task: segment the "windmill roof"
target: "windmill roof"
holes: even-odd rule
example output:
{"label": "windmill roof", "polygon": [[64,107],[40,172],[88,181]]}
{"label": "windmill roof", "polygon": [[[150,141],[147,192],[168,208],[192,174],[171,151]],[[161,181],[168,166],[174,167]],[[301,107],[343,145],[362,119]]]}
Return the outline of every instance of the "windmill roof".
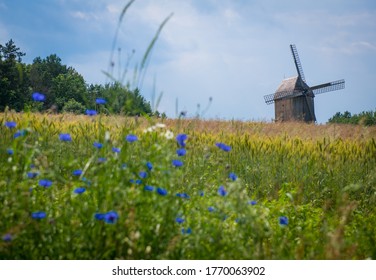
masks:
{"label": "windmill roof", "polygon": [[301,80],[302,79],[298,76],[296,76],[294,77],[288,78],[283,80],[276,91],[277,92],[285,92],[300,91],[305,90],[309,88],[307,84]]}

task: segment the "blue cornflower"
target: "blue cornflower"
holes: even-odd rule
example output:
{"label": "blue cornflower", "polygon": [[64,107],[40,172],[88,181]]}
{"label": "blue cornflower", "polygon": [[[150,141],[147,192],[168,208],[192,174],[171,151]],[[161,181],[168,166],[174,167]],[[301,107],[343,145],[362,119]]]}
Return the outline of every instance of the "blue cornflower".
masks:
{"label": "blue cornflower", "polygon": [[72,175],[76,176],[80,176],[82,174],[82,170],[74,170],[72,173]]}
{"label": "blue cornflower", "polygon": [[104,220],[105,214],[103,213],[95,213],[94,216],[95,219],[98,220]]}
{"label": "blue cornflower", "polygon": [[222,150],[226,152],[227,152],[231,151],[231,147],[223,143],[216,143],[216,146]]}
{"label": "blue cornflower", "polygon": [[154,191],[154,187],[153,186],[149,186],[147,184],[144,188],[145,191]]}
{"label": "blue cornflower", "polygon": [[152,163],[151,162],[147,162],[146,165],[149,171],[151,171],[153,167]]}
{"label": "blue cornflower", "polygon": [[131,179],[130,178],[129,182],[132,183],[139,185],[142,184],[142,180],[138,179],[137,180]]}
{"label": "blue cornflower", "polygon": [[45,101],[45,95],[41,93],[37,92],[34,92],[32,95],[32,99],[37,102],[41,102]]}
{"label": "blue cornflower", "polygon": [[211,206],[209,208],[208,206],[208,211],[211,212],[215,211],[215,208]]}
{"label": "blue cornflower", "polygon": [[96,104],[106,104],[106,100],[103,98],[96,98]]}
{"label": "blue cornflower", "polygon": [[248,204],[253,206],[257,204],[257,201],[253,200],[251,201],[249,201]]}
{"label": "blue cornflower", "polygon": [[17,138],[25,135],[27,131],[23,129],[18,131],[13,135],[14,139],[16,139]]}
{"label": "blue cornflower", "polygon": [[157,188],[157,193],[162,196],[166,196],[167,194],[167,190],[162,188],[157,187],[159,188]]}
{"label": "blue cornflower", "polygon": [[13,155],[14,153],[13,149],[9,149],[11,148],[7,149],[7,154],[9,155]]}
{"label": "blue cornflower", "polygon": [[231,172],[228,177],[233,181],[236,181],[238,177],[237,176],[236,174]]}
{"label": "blue cornflower", "polygon": [[136,135],[130,134],[128,135],[127,135],[125,139],[127,139],[125,140],[131,143],[134,142],[138,140],[138,137]]}
{"label": "blue cornflower", "polygon": [[189,199],[190,197],[188,194],[184,193],[177,193],[176,195],[177,197]]}
{"label": "blue cornflower", "polygon": [[99,157],[98,159],[98,163],[103,163],[107,161],[107,159],[103,157]]}
{"label": "blue cornflower", "polygon": [[12,121],[7,121],[9,122],[5,122],[5,126],[11,129],[16,127],[16,122]]}
{"label": "blue cornflower", "polygon": [[185,156],[186,154],[186,150],[183,148],[181,148],[176,151],[176,152],[178,156]]}
{"label": "blue cornflower", "polygon": [[66,142],[72,141],[72,139],[70,135],[70,134],[61,133],[59,136],[59,139],[62,141],[68,141]]}
{"label": "blue cornflower", "polygon": [[87,190],[83,187],[78,187],[80,188],[76,188],[74,191],[74,193],[79,194],[81,194],[85,192]]}
{"label": "blue cornflower", "polygon": [[46,213],[42,211],[36,211],[38,212],[33,212],[31,215],[32,218],[35,219],[42,219],[46,217]]}
{"label": "blue cornflower", "polygon": [[173,166],[178,167],[179,167],[183,166],[183,162],[179,160],[172,160],[172,162]]}
{"label": "blue cornflower", "polygon": [[102,144],[98,142],[94,142],[93,145],[95,148],[100,149],[103,147],[103,144]]}
{"label": "blue cornflower", "polygon": [[46,179],[42,179],[39,181],[39,185],[46,188],[50,187],[52,185],[52,181]]}
{"label": "blue cornflower", "polygon": [[187,229],[182,228],[181,232],[183,233],[181,234],[191,234],[192,232],[191,228],[187,228]]}
{"label": "blue cornflower", "polygon": [[15,133],[13,137],[16,139],[17,138],[21,136],[22,136],[21,132],[19,131]]}
{"label": "blue cornflower", "polygon": [[199,191],[199,196],[203,197],[204,195],[204,191]]}
{"label": "blue cornflower", "polygon": [[120,148],[113,147],[112,150],[114,153],[120,153],[121,149],[120,151]]}
{"label": "blue cornflower", "polygon": [[227,195],[227,191],[225,190],[224,186],[220,186],[218,190],[218,194],[222,196],[226,196]]}
{"label": "blue cornflower", "polygon": [[112,211],[108,212],[104,215],[104,222],[110,224],[115,224],[119,217],[117,213],[118,212]]}
{"label": "blue cornflower", "polygon": [[185,141],[188,139],[186,138],[188,138],[186,134],[178,134],[176,138],[176,140],[181,147],[185,147],[186,145]]}
{"label": "blue cornflower", "polygon": [[178,224],[181,224],[186,220],[180,217],[177,217],[175,220]]}
{"label": "blue cornflower", "polygon": [[5,242],[11,242],[13,238],[11,234],[8,233],[2,236],[2,240]]}
{"label": "blue cornflower", "polygon": [[35,178],[40,174],[37,172],[28,172],[27,175],[29,179],[31,179]]}
{"label": "blue cornflower", "polygon": [[287,226],[288,224],[288,218],[285,216],[280,216],[279,219],[279,224],[282,226]]}
{"label": "blue cornflower", "polygon": [[144,179],[145,178],[147,177],[147,173],[145,171],[141,171],[140,173],[139,171],[139,176]]}
{"label": "blue cornflower", "polygon": [[89,116],[93,116],[97,115],[97,111],[92,109],[87,109],[85,113],[87,113],[85,114]]}

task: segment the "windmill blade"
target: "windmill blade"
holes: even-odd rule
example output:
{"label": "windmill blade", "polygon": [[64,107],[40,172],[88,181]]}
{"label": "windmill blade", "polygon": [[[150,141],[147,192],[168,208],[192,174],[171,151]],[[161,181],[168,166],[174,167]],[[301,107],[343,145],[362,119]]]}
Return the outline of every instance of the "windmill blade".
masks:
{"label": "windmill blade", "polygon": [[264,97],[266,104],[272,104],[275,100],[289,98],[299,96],[304,94],[304,92],[300,91],[281,91],[272,94],[266,95]]}
{"label": "windmill blade", "polygon": [[268,94],[270,95],[265,95],[264,98],[265,101],[268,105],[273,103],[274,101],[274,95],[276,94]]}
{"label": "windmill blade", "polygon": [[297,50],[295,45],[293,44],[290,45],[291,50],[294,60],[294,61],[297,71],[298,74],[303,81],[306,82],[302,67]]}
{"label": "windmill blade", "polygon": [[315,95],[331,91],[339,90],[345,88],[345,82],[342,78],[341,80],[339,80],[331,82],[318,85],[311,87],[311,89]]}

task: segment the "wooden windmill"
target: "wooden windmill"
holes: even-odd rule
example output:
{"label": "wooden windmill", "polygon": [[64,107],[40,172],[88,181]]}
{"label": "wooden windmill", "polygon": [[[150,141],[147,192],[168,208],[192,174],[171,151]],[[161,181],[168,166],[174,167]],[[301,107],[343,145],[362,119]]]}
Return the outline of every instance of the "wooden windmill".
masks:
{"label": "wooden windmill", "polygon": [[290,45],[291,50],[294,60],[295,65],[297,70],[298,76],[284,79],[274,94],[264,95],[264,97],[266,104],[275,104],[275,121],[296,121],[315,122],[316,120],[314,109],[314,99],[315,95],[331,91],[339,90],[345,88],[345,82],[343,79],[310,87],[307,85],[297,51],[295,45]]}

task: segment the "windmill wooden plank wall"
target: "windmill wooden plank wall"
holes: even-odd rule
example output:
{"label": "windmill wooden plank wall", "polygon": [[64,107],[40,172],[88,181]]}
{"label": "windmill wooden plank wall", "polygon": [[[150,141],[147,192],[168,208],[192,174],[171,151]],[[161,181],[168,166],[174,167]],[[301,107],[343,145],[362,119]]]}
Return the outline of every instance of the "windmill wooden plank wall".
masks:
{"label": "windmill wooden plank wall", "polygon": [[315,122],[316,120],[314,109],[314,98],[317,94],[336,90],[343,89],[345,85],[345,80],[340,80],[310,87],[306,83],[303,71],[295,45],[290,45],[295,65],[299,76],[289,78],[282,81],[275,93],[264,96],[265,102],[269,104],[275,103],[275,121],[296,121]]}

